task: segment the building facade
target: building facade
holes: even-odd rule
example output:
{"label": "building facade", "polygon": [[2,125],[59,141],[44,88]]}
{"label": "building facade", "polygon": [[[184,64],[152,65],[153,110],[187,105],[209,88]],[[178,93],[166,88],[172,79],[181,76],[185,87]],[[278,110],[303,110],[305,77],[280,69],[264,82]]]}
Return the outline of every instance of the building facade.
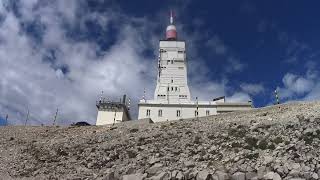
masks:
{"label": "building facade", "polygon": [[126,97],[124,94],[122,102],[121,100],[118,102],[112,101],[108,101],[103,98],[100,98],[96,105],[98,110],[97,120],[96,121],[96,125],[108,125],[122,122],[126,121],[130,121],[131,119],[129,111],[129,108],[126,101]]}
{"label": "building facade", "polygon": [[188,86],[187,73],[186,42],[177,39],[177,33],[175,25],[173,23],[173,17],[171,14],[170,23],[166,30],[166,39],[159,42],[158,72],[157,79],[157,83],[153,100],[147,100],[144,98],[138,103],[139,109],[138,119],[151,118],[153,122],[158,122],[172,120],[213,115],[226,112],[243,110],[247,110],[251,108],[252,104],[251,102],[237,103],[227,103],[224,98],[213,99],[212,101],[197,101],[199,100],[192,101],[190,91]]}

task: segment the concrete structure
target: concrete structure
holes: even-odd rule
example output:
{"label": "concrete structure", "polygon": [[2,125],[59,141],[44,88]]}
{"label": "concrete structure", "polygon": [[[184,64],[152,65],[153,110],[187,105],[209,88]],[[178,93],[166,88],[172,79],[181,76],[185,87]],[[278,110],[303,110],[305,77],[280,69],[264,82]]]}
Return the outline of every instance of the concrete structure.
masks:
{"label": "concrete structure", "polygon": [[215,99],[211,101],[197,101],[199,100],[192,101],[187,79],[187,70],[186,47],[185,41],[178,40],[176,28],[173,22],[173,17],[171,13],[170,24],[166,30],[166,39],[159,42],[158,72],[157,83],[153,100],[147,100],[144,98],[138,103],[139,109],[138,119],[150,118],[155,122],[204,116],[213,115],[221,113],[234,111],[247,110],[251,108],[252,104],[251,102],[237,103],[227,103],[224,97]]}
{"label": "concrete structure", "polygon": [[97,103],[96,105],[98,109],[98,113],[96,123],[96,125],[105,125],[118,123],[126,121],[130,121],[131,119],[129,111],[129,107],[127,105],[126,99],[126,95],[124,95],[122,101],[116,102],[107,101],[103,98],[101,96],[101,98]]}

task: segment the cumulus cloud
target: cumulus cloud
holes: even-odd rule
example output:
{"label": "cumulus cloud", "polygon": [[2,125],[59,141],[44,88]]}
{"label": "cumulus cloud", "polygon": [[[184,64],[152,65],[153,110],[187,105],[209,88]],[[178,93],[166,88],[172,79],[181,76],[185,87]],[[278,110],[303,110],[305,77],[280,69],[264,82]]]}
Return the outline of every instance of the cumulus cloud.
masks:
{"label": "cumulus cloud", "polygon": [[247,102],[252,100],[250,96],[246,93],[242,92],[239,92],[235,93],[231,96],[226,99],[227,102]]}
{"label": "cumulus cloud", "polygon": [[[100,92],[104,91],[105,96],[109,99],[116,100],[125,93],[131,98],[133,106],[132,112],[134,118],[137,113],[137,103],[143,94],[143,89],[147,88],[147,97],[152,97],[155,86],[156,68],[156,61],[149,58],[144,52],[151,51],[156,58],[157,47],[156,42],[160,38],[158,34],[154,34],[151,29],[155,27],[153,23],[144,18],[129,17],[119,11],[107,10],[103,13],[82,11],[86,1],[71,0],[67,1],[63,0],[49,1],[32,0],[24,1],[14,1],[16,5],[12,6],[13,1],[0,1],[0,13],[2,17],[0,21],[0,112],[3,119],[9,113],[9,123],[22,125],[29,109],[30,115],[30,124],[51,124],[57,107],[59,109],[58,118],[58,124],[67,124],[77,121],[87,121],[95,124],[96,113],[95,102],[98,98]],[[194,95],[208,100],[215,97],[223,95],[231,96],[231,100],[239,101],[250,98],[244,93],[225,93],[229,90],[226,81],[211,81],[207,76],[206,65],[199,62],[197,67],[202,73],[192,73],[191,88]],[[103,48],[97,43],[72,33],[87,33],[90,29],[86,22],[91,21],[103,30],[110,28],[110,22],[122,19],[121,23],[116,24],[118,32],[114,34],[108,33],[104,38],[115,39],[109,48]],[[235,62],[233,67],[239,70],[242,66]],[[219,47],[216,52],[224,53],[223,47]],[[27,26],[31,26],[34,30],[30,32]],[[77,29],[71,32],[70,29]]]}
{"label": "cumulus cloud", "polygon": [[254,84],[246,83],[242,83],[241,85],[240,83],[240,87],[244,92],[248,92],[247,93],[252,95],[256,95],[260,93],[264,92],[265,89],[263,85],[261,84]]}
{"label": "cumulus cloud", "polygon": [[298,77],[300,76],[291,73],[287,73],[283,78],[283,82],[285,87],[295,93],[300,94],[308,92],[313,88],[314,84],[314,83],[311,79],[307,79],[303,77]]}
{"label": "cumulus cloud", "polygon": [[240,72],[245,69],[246,65],[247,64],[242,63],[239,59],[233,57],[229,57],[227,60],[228,64],[229,63],[226,67],[226,72],[230,73],[233,72]]}
{"label": "cumulus cloud", "polygon": [[314,62],[307,62],[306,65],[307,69],[305,73],[305,75],[301,75],[290,73],[286,73],[282,79],[283,85],[282,87],[278,87],[278,90],[280,94],[280,98],[286,101],[297,100],[319,100],[320,98],[320,78],[318,74],[318,69],[317,71],[318,64]]}
{"label": "cumulus cloud", "polygon": [[211,49],[214,50],[216,54],[223,55],[227,52],[227,48],[222,41],[216,34],[214,37],[208,40],[206,45]]}
{"label": "cumulus cloud", "polygon": [[[74,22],[77,1],[56,1],[47,4],[42,7],[38,1],[22,1],[19,5],[19,10],[25,15],[19,18],[11,11],[6,12],[4,19],[0,26],[0,36],[1,42],[0,47],[0,73],[1,77],[0,90],[1,94],[0,107],[1,112],[8,112],[13,123],[17,124],[21,124],[26,114],[28,108],[31,114],[30,122],[47,124],[51,122],[55,112],[56,108],[59,108],[59,115],[60,119],[66,121],[61,123],[69,123],[73,121],[85,121],[94,122],[96,112],[95,105],[95,101],[99,92],[103,89],[108,97],[116,97],[126,93],[133,97],[133,101],[137,102],[139,96],[143,91],[143,87],[137,85],[152,86],[151,76],[152,72],[148,67],[153,65],[140,54],[144,47],[136,43],[139,36],[139,32],[129,25],[123,28],[118,42],[108,51],[103,53],[103,56],[98,56],[96,52],[100,50],[97,44],[84,41],[75,41],[67,36],[63,23],[68,22]],[[45,28],[42,37],[42,42],[38,44],[23,30],[21,24],[30,22],[31,21],[39,21]],[[55,56],[48,60],[43,57],[48,57],[48,53]],[[66,6],[62,5],[62,3],[67,2]],[[71,9],[63,9],[66,7],[71,7]],[[35,10],[36,5],[39,9]],[[62,13],[66,11],[70,12]]]}

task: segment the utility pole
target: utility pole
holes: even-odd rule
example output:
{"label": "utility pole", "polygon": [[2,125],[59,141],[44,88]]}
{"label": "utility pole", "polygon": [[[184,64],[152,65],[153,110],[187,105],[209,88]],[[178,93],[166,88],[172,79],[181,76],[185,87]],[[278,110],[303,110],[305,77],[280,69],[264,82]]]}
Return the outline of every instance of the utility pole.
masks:
{"label": "utility pole", "polygon": [[58,108],[57,108],[54,118],[53,126],[55,126],[58,113]]}
{"label": "utility pole", "polygon": [[127,105],[128,104],[127,106],[129,112],[130,109],[131,101],[131,100],[129,97]]}
{"label": "utility pole", "polygon": [[114,120],[113,126],[114,124],[115,126],[116,121],[116,117],[117,109],[115,109]]}
{"label": "utility pole", "polygon": [[198,112],[198,109],[199,108],[198,101],[198,97],[196,97],[196,116],[198,121],[199,110]]}
{"label": "utility pole", "polygon": [[6,122],[5,120],[6,123],[6,127],[8,124],[8,114],[6,114],[6,120],[5,118]]}
{"label": "utility pole", "polygon": [[29,109],[28,109],[26,118],[25,123],[25,127],[27,124],[27,122],[29,118]]}
{"label": "utility pole", "polygon": [[280,104],[279,97],[277,89],[274,91],[276,100],[276,104]]}

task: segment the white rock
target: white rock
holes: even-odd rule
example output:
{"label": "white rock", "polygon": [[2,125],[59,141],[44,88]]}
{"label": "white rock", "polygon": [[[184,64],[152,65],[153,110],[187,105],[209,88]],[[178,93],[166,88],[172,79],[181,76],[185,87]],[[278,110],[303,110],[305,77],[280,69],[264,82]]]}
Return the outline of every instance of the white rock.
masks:
{"label": "white rock", "polygon": [[203,171],[200,171],[197,175],[196,179],[199,180],[206,180],[210,174],[209,171],[205,170],[201,170]]}
{"label": "white rock", "polygon": [[169,180],[170,179],[170,175],[169,174],[165,172],[162,172],[156,176],[151,177],[150,180]]}
{"label": "white rock", "polygon": [[273,162],[274,158],[271,156],[265,156],[264,159],[264,164],[268,164],[272,162]]}
{"label": "white rock", "polygon": [[245,173],[241,172],[238,172],[234,173],[231,177],[232,180],[245,180],[246,178]]}
{"label": "white rock", "polygon": [[221,171],[217,171],[216,174],[217,175],[219,180],[225,180],[229,179],[229,177],[227,173]]}
{"label": "white rock", "polygon": [[247,172],[245,173],[246,179],[252,179],[257,178],[257,173],[253,172]]}
{"label": "white rock", "polygon": [[175,178],[178,180],[180,180],[184,179],[184,174],[180,171],[176,174]]}
{"label": "white rock", "polygon": [[136,174],[124,175],[122,178],[122,180],[144,180],[147,176],[146,172],[145,174],[138,173]]}
{"label": "white rock", "polygon": [[281,180],[281,178],[279,174],[272,172],[270,172],[266,174],[263,176],[264,179],[269,180]]}
{"label": "white rock", "polygon": [[155,164],[147,170],[147,173],[153,175],[157,174],[157,172],[158,172],[162,169],[163,165],[164,164],[158,163]]}

